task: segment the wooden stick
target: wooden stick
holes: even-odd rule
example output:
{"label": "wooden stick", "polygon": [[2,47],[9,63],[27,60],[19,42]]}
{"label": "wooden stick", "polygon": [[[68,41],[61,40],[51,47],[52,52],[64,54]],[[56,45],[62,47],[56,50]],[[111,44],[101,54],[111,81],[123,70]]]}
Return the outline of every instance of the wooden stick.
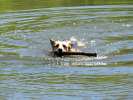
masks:
{"label": "wooden stick", "polygon": [[61,57],[61,56],[70,55],[82,55],[86,56],[97,57],[97,53],[91,53],[79,52],[54,52],[54,54]]}

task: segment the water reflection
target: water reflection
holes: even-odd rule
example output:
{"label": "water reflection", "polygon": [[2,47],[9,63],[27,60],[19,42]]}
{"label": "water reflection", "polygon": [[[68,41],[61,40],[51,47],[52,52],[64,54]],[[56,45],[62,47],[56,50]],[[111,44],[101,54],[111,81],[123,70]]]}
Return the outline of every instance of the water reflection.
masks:
{"label": "water reflection", "polygon": [[85,6],[90,5],[110,5],[114,4],[112,5],[119,4],[133,4],[133,2],[130,0],[116,0],[118,1],[114,0],[107,0],[109,1],[101,0],[102,1],[96,0],[86,0],[88,1],[84,0],[66,0],[68,1],[62,0],[55,0],[57,1],[49,0],[40,0],[36,1],[30,0],[26,1],[14,0],[13,1],[7,0],[6,2],[4,1],[0,1],[0,12],[11,11],[17,10],[32,9],[48,7],[57,7],[72,6],[78,6],[85,5],[83,6],[87,5]]}
{"label": "water reflection", "polygon": [[[132,77],[133,70],[132,67],[132,47],[133,49],[132,41],[133,37],[132,36],[133,21],[132,16],[133,14],[131,5],[107,5],[105,6],[87,6],[69,7],[47,8],[33,9],[9,12],[0,14],[0,26],[0,88],[0,99],[18,100],[41,99],[60,99],[58,98],[66,99],[91,99],[102,99],[131,99],[132,97]],[[81,56],[71,57],[53,57],[49,55],[50,46],[49,42],[49,38],[61,39],[61,40],[70,38],[71,36],[75,36],[77,39],[82,40],[87,44],[87,47],[83,49],[88,52],[97,52],[99,57],[90,58]],[[17,7],[12,9],[16,9]]]}

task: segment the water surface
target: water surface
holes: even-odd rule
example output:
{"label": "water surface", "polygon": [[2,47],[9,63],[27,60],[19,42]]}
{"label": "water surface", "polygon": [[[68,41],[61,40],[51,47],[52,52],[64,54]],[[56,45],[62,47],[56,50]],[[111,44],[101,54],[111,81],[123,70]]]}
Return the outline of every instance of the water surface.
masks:
{"label": "water surface", "polygon": [[[7,0],[7,6],[3,0],[3,5],[0,9],[1,9],[0,18],[0,100],[61,100],[59,99],[68,100],[132,100],[133,96],[133,78],[132,80],[133,74],[132,52],[133,44],[133,37],[132,33],[133,29],[133,6],[127,4],[132,4],[131,0],[124,2],[120,2],[118,6],[117,1],[103,2],[110,5],[100,5],[100,3],[80,2],[67,3],[59,1],[55,5],[55,3],[51,1],[53,3],[48,2],[45,4],[43,0],[39,0],[37,5],[34,4],[26,6],[28,1],[22,2],[21,3],[16,0],[15,2],[10,2]],[[49,42],[49,38],[60,39],[62,40],[70,38],[72,36],[86,43],[86,48],[83,49],[88,52],[98,52],[98,57],[94,58],[90,57],[68,57],[58,58],[51,57],[48,53],[51,48]],[[59,5],[60,2],[65,4]],[[119,5],[123,3],[125,5]],[[50,4],[46,6],[47,3]]]}

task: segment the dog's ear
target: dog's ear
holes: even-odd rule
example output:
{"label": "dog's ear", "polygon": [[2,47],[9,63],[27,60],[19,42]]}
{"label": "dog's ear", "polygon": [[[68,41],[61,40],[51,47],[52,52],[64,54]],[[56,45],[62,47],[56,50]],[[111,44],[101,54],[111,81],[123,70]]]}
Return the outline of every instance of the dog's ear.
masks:
{"label": "dog's ear", "polygon": [[68,41],[68,48],[71,49],[72,47],[72,42],[70,41]]}
{"label": "dog's ear", "polygon": [[49,39],[51,44],[52,50],[54,50],[55,40],[51,39]]}
{"label": "dog's ear", "polygon": [[55,44],[55,40],[51,39],[50,40],[51,45],[54,45]]}

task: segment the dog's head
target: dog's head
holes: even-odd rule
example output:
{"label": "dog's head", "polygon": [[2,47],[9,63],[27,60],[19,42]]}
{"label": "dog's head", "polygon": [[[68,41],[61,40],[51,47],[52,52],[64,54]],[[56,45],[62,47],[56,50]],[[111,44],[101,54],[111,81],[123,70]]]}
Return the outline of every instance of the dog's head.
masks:
{"label": "dog's head", "polygon": [[60,53],[63,52],[67,52],[71,51],[72,46],[71,45],[71,41],[58,41],[60,40],[57,41],[50,39],[51,47],[52,45],[52,50]]}

